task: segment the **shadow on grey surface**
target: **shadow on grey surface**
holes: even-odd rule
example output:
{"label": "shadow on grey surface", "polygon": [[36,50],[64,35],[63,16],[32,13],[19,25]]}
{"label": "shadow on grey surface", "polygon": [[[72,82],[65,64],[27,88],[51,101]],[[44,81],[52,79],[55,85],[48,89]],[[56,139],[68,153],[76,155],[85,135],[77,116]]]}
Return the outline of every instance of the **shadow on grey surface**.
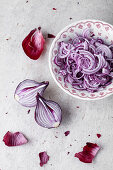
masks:
{"label": "shadow on grey surface", "polygon": [[62,125],[66,125],[65,126],[70,124],[71,122],[71,115],[70,108],[67,106],[69,105],[65,106],[65,108],[63,105],[62,110]]}
{"label": "shadow on grey surface", "polygon": [[50,47],[50,46],[52,42],[50,41],[55,39],[53,38],[48,38],[48,32],[42,30],[43,36],[45,40],[44,49],[42,53],[42,57],[43,56],[47,53],[47,56],[46,56],[48,59],[49,53],[47,52]]}

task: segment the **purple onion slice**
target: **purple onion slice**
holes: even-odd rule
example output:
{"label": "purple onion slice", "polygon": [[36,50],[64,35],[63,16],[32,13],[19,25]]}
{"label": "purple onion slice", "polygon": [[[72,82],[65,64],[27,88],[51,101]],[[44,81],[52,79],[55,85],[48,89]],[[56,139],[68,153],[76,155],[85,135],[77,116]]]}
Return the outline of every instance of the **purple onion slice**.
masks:
{"label": "purple onion slice", "polygon": [[42,96],[38,95],[37,96],[37,103],[35,113],[35,119],[38,124],[39,125],[45,128],[55,128],[59,126],[61,122],[62,117],[61,113],[61,109],[59,105],[56,102],[49,100],[44,99]]}
{"label": "purple onion slice", "polygon": [[40,82],[40,83],[33,80],[25,79],[27,80],[25,80],[20,83],[19,84],[16,89],[15,91],[14,98],[22,105],[26,107],[32,107],[36,106],[37,102],[36,97],[38,92],[41,95],[43,95],[44,90],[46,89],[49,84],[49,82]]}
{"label": "purple onion slice", "polygon": [[[81,35],[75,33],[75,37],[70,41],[63,42],[59,42],[58,48],[58,52],[55,57],[54,60],[54,64],[55,64],[59,67],[59,71],[58,74],[62,76],[66,85],[70,84],[74,89],[81,90],[85,90],[92,93],[103,89],[107,86],[112,83],[113,75],[113,45],[107,45],[103,40],[99,38],[95,38],[95,36],[88,28],[84,29]],[[99,77],[97,76],[100,75]]]}

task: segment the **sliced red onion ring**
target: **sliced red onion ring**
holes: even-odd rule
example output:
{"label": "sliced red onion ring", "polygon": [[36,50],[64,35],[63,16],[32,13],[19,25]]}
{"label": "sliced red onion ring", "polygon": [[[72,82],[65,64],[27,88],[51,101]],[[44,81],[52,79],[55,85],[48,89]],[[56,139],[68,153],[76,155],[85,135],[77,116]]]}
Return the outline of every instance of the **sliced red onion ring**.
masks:
{"label": "sliced red onion ring", "polygon": [[100,83],[95,81],[94,77],[91,77],[87,75],[85,75],[84,78],[84,85],[85,89],[88,89],[88,91],[93,91],[91,90],[96,91],[97,87],[101,84]]}
{"label": "sliced red onion ring", "polygon": [[85,144],[87,145],[83,147],[83,151],[75,154],[75,158],[76,156],[81,162],[88,163],[92,163],[93,158],[95,157],[100,148],[97,144],[91,143],[89,143],[89,142]]}
{"label": "sliced red onion ring", "polygon": [[113,56],[111,50],[109,49],[110,48],[105,45],[102,44],[98,46],[96,50],[96,52],[102,52],[102,55],[106,54],[104,55],[108,58],[112,58]]}
{"label": "sliced red onion ring", "polygon": [[22,133],[18,132],[12,133],[8,131],[5,135],[3,139],[3,140],[5,144],[6,145],[10,147],[13,146],[17,146],[22,145],[27,143],[28,141],[24,136]]}
{"label": "sliced red onion ring", "polygon": [[[55,55],[54,63],[60,68],[59,70],[59,74],[62,74],[65,84],[70,83],[73,88],[79,90],[86,90],[92,93],[98,91],[99,89],[101,90],[107,86],[107,85],[111,84],[113,76],[113,50],[112,45],[106,45],[103,40],[99,38],[95,39],[94,36],[92,39],[93,33],[91,33],[89,29],[84,29],[82,35],[75,34],[75,38],[72,40],[68,42],[60,42],[58,48],[58,52],[56,56]],[[90,75],[92,78],[94,79],[90,79]],[[100,73],[100,77],[98,76]]]}
{"label": "sliced red onion ring", "polygon": [[44,99],[44,98],[39,95],[37,95],[37,103],[35,113],[35,119],[38,124],[39,125],[46,128],[55,128],[59,126],[61,122],[62,117],[61,114],[61,109],[60,107],[56,102]]}
{"label": "sliced red onion ring", "polygon": [[70,51],[71,50],[72,51],[74,49],[76,48],[71,45],[72,44],[67,44],[63,42],[61,42],[60,45],[60,53],[59,58],[63,58],[62,59],[67,57],[69,55]]}
{"label": "sliced red onion ring", "polygon": [[45,41],[41,32],[41,28],[40,26],[37,30],[35,27],[35,29],[31,31],[23,41],[22,44],[23,49],[26,55],[30,58],[34,60],[37,60],[40,56],[43,50]]}
{"label": "sliced red onion ring", "polygon": [[112,73],[111,71],[110,76],[113,77],[113,72]]}
{"label": "sliced red onion ring", "polygon": [[46,165],[49,159],[49,155],[48,157],[47,152],[43,151],[45,152],[40,152],[39,155],[40,160],[40,164],[41,168],[45,163]]}
{"label": "sliced red onion ring", "polygon": [[22,105],[26,107],[32,107],[36,106],[37,102],[36,97],[38,92],[41,95],[43,95],[44,90],[46,89],[49,84],[49,82],[40,82],[40,83],[33,80],[25,79],[27,80],[25,80],[20,83],[19,84],[16,89],[14,96],[17,101]]}
{"label": "sliced red onion ring", "polygon": [[84,50],[87,50],[88,52],[89,45],[88,47],[88,42],[86,40],[84,43]]}
{"label": "sliced red onion ring", "polygon": [[108,68],[102,68],[102,73],[109,75],[110,71]]}
{"label": "sliced red onion ring", "polygon": [[84,28],[82,35],[84,38],[91,39],[93,35],[94,37],[94,34],[87,28],[85,30]]}
{"label": "sliced red onion ring", "polygon": [[98,59],[98,63],[96,68],[92,69],[93,68],[89,69],[90,68],[86,69],[88,68],[83,68],[83,71],[81,71],[85,74],[90,75],[95,73],[99,71],[105,64],[105,60],[103,56],[101,55],[97,55]]}

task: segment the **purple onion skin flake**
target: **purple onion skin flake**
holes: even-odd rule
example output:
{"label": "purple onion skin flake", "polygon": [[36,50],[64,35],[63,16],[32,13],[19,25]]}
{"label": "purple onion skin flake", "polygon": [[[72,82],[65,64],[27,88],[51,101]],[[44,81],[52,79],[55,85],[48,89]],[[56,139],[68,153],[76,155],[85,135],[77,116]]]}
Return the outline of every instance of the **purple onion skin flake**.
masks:
{"label": "purple onion skin flake", "polygon": [[69,82],[74,89],[81,90],[85,90],[92,93],[102,89],[111,84],[113,75],[113,45],[109,45],[105,44],[103,40],[99,38],[95,38],[93,33],[88,29],[84,29],[82,33],[82,35],[75,34],[74,38],[70,41],[66,43],[64,42],[60,42],[58,48],[58,55],[57,53],[54,59],[54,63],[60,68],[59,75],[62,75],[64,79],[64,82],[68,84]]}
{"label": "purple onion skin flake", "polygon": [[63,133],[65,134],[63,135],[68,136],[70,133],[70,131],[67,131]]}
{"label": "purple onion skin flake", "polygon": [[52,34],[48,34],[48,38],[55,38],[56,36]]}
{"label": "purple onion skin flake", "polygon": [[47,153],[48,152],[43,151],[45,152],[40,152],[39,155],[40,160],[40,164],[41,168],[45,163],[46,165],[49,160],[49,157]]}
{"label": "purple onion skin flake", "polygon": [[9,147],[18,146],[25,144],[29,141],[28,140],[22,133],[18,132],[13,133],[8,131],[4,136],[3,139],[3,141],[5,144],[6,145]]}

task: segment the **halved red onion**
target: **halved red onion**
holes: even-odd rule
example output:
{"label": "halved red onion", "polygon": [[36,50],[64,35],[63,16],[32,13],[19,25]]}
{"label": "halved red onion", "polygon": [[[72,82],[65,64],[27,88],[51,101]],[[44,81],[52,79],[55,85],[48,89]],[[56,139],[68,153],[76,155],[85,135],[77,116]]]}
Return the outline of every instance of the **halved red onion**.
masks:
{"label": "halved red onion", "polygon": [[18,132],[12,133],[8,131],[3,138],[3,140],[5,144],[6,145],[10,147],[13,146],[17,146],[22,145],[27,143],[28,141],[22,133]]}
{"label": "halved red onion", "polygon": [[83,147],[83,151],[75,154],[75,158],[76,156],[81,162],[88,163],[92,163],[93,158],[95,157],[100,148],[97,144],[91,143],[89,143],[89,142],[85,144],[87,145]]}
{"label": "halved red onion", "polygon": [[22,44],[23,49],[26,55],[30,58],[34,60],[37,60],[40,56],[43,50],[45,41],[42,34],[40,26],[37,30],[35,27],[35,29],[31,31],[23,41]]}
{"label": "halved red onion", "polygon": [[25,79],[27,80],[25,80],[20,83],[19,84],[16,89],[15,91],[14,98],[22,105],[26,107],[31,107],[36,106],[37,102],[36,97],[38,92],[41,95],[43,95],[44,90],[46,89],[49,84],[48,80],[47,82],[43,81],[45,82],[40,82],[40,83],[33,80]]}
{"label": "halved red onion", "polygon": [[48,157],[47,152],[43,151],[45,152],[40,152],[39,155],[40,160],[40,164],[41,168],[45,163],[46,165],[49,159],[49,155]]}
{"label": "halved red onion", "polygon": [[39,95],[37,95],[37,103],[35,113],[35,119],[38,124],[39,125],[45,128],[55,128],[59,126],[60,125],[62,116],[61,115],[61,109],[59,105],[55,102],[50,100],[47,100],[42,97]]}

